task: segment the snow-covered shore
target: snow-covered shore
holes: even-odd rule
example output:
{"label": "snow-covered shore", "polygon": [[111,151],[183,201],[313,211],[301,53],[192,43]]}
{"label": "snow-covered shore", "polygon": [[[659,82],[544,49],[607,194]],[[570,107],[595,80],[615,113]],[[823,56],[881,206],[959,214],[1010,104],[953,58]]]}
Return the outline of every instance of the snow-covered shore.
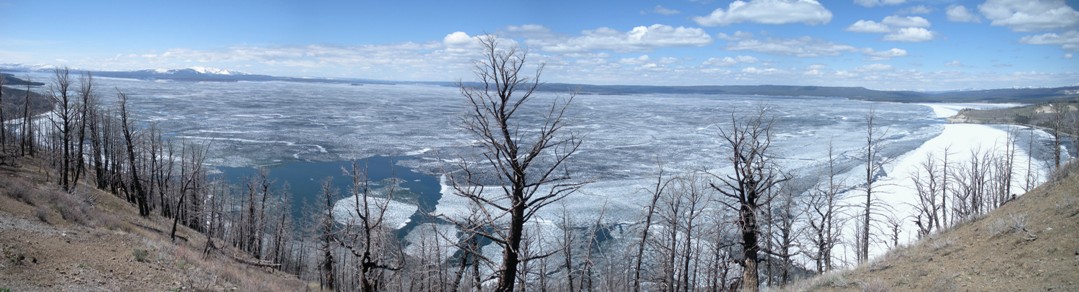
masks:
{"label": "snow-covered shore", "polygon": [[[920,168],[927,156],[931,155],[938,160],[942,159],[947,151],[950,166],[956,166],[970,163],[973,153],[981,153],[991,152],[997,155],[1004,155],[1009,137],[1008,129],[1020,128],[1023,136],[1028,134],[1026,127],[1005,125],[954,124],[944,124],[939,135],[927,141],[919,147],[896,158],[889,164],[884,166],[884,171],[888,174],[877,183],[874,191],[875,195],[889,210],[882,212],[892,215],[902,223],[899,239],[899,244],[907,244],[917,239],[917,227],[915,223],[916,205],[920,202],[912,179]],[[1010,194],[1024,194],[1022,182],[1027,172],[1028,160],[1039,184],[1047,177],[1049,169],[1046,162],[1029,156],[1027,150],[1016,144],[1014,157],[1013,178]],[[954,115],[964,108],[995,108],[1013,106],[1006,104],[924,104],[931,108],[937,118],[944,119]],[[873,232],[879,239],[871,244],[870,257],[880,256],[889,248],[883,241],[886,236],[880,232],[883,228]],[[865,204],[864,191],[860,189],[847,194],[846,203],[857,205]],[[854,216],[862,211],[856,208],[847,210],[848,215]],[[854,234],[854,224],[848,224],[846,234]],[[887,218],[874,218],[883,222]],[[1042,137],[1046,133],[1036,133]]]}

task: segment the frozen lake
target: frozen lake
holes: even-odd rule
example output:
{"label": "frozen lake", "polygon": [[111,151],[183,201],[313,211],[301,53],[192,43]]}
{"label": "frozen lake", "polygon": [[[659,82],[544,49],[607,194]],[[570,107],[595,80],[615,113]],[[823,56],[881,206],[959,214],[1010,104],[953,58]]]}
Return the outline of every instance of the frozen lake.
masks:
{"label": "frozen lake", "polygon": [[[397,157],[397,165],[427,176],[418,196],[435,196],[439,176],[457,165],[451,162],[474,157],[473,138],[459,127],[467,105],[457,88],[432,85],[360,85],[281,82],[169,82],[102,78],[99,88],[121,88],[128,94],[132,113],[138,120],[156,124],[174,138],[197,142],[213,141],[210,163],[224,170],[266,165],[286,167],[298,162],[314,163],[337,162],[374,157]],[[865,139],[865,115],[873,108],[877,113],[876,123],[886,135],[882,155],[900,160],[945,132],[946,121],[939,116],[963,105],[936,106],[859,101],[840,98],[827,98],[652,94],[644,95],[580,95],[573,101],[566,129],[584,137],[582,147],[569,164],[576,175],[591,182],[579,192],[567,198],[565,207],[585,221],[605,207],[607,220],[615,222],[637,220],[648,197],[643,190],[653,179],[659,162],[672,174],[703,170],[718,172],[728,169],[718,136],[718,126],[729,120],[732,111],[754,111],[763,105],[772,109],[776,119],[773,148],[776,161],[806,187],[816,182],[826,159],[828,143],[832,141],[844,172],[856,173]],[[457,199],[443,195],[435,207],[436,213],[453,216],[463,212]],[[1050,153],[1043,133],[1034,149],[1036,165],[1044,165]],[[541,93],[532,103],[541,109],[567,94]],[[942,139],[977,140],[978,135],[937,138],[933,144],[939,147]],[[417,208],[415,202],[402,202],[402,218]],[[112,102],[114,93],[103,89],[101,101]],[[562,213],[558,209],[539,215],[541,219]],[[1021,136],[1019,148],[1027,152],[1025,138]],[[968,153],[968,149],[952,149],[957,153]],[[341,165],[330,163],[333,172]],[[301,197],[315,194],[296,193]]]}

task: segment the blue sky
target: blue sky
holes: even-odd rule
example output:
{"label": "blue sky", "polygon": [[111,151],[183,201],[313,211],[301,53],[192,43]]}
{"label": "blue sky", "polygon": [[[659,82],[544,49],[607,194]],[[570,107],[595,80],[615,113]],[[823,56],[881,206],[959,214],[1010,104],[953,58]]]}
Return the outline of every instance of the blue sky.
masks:
{"label": "blue sky", "polygon": [[1079,0],[991,0],[969,1],[922,0],[564,1],[28,1],[0,0],[0,64],[61,65],[84,69],[117,70],[210,67],[250,73],[306,77],[344,77],[392,80],[449,81],[472,79],[471,63],[477,56],[475,37],[491,33],[528,48],[532,61],[545,63],[544,81],[605,84],[686,85],[772,84],[840,86],[862,86],[877,89],[939,90],[1014,87],[1079,86],[1079,41]]}

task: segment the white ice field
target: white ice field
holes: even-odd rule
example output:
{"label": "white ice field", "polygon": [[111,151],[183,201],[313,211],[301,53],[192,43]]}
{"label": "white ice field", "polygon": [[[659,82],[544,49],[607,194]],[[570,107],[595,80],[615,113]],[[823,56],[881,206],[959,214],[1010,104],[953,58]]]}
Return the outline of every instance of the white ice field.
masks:
{"label": "white ice field", "polygon": [[[566,130],[584,139],[582,146],[569,165],[578,178],[590,182],[581,189],[537,216],[534,228],[553,234],[558,228],[554,223],[564,211],[575,216],[578,222],[593,222],[603,209],[604,221],[631,223],[640,219],[648,197],[645,191],[660,164],[671,174],[701,171],[722,174],[727,167],[717,131],[732,115],[768,107],[776,118],[773,154],[778,165],[795,175],[797,184],[811,185],[821,178],[828,146],[831,142],[850,181],[858,180],[865,137],[865,115],[873,108],[881,131],[887,133],[882,154],[893,159],[884,169],[891,184],[878,190],[901,217],[913,212],[907,204],[916,198],[906,183],[913,168],[929,153],[948,147],[958,163],[973,149],[1001,149],[1009,126],[949,124],[943,119],[961,108],[997,105],[910,104],[860,101],[838,98],[650,94],[646,95],[577,95],[573,101]],[[352,86],[345,84],[278,82],[173,82],[100,78],[102,102],[114,101],[112,88],[121,88],[128,96],[135,117],[171,132],[173,137],[192,141],[213,140],[211,164],[226,166],[253,166],[293,160],[336,161],[362,158],[375,155],[419,157],[399,163],[438,178],[462,159],[476,159],[474,139],[459,127],[467,105],[455,87],[414,84]],[[468,203],[445,188],[434,213],[452,217],[465,215]],[[1043,179],[1050,151],[1044,131],[1034,131],[1033,165]],[[446,242],[431,235],[453,233],[446,227],[424,225],[404,238],[414,244]],[[390,201],[388,226],[403,227],[417,205]],[[1026,166],[1028,131],[1020,131],[1016,165]],[[541,93],[531,102],[540,109],[568,94]],[[904,239],[913,239],[913,225],[904,227]],[[352,203],[347,197],[338,204]],[[409,253],[422,251],[410,246]],[[519,113],[524,117],[536,112]]]}

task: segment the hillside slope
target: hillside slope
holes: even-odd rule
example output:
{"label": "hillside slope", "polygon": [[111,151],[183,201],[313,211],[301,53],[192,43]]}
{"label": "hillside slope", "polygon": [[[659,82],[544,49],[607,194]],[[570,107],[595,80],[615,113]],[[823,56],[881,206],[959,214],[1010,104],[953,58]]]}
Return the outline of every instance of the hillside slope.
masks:
{"label": "hillside slope", "polygon": [[30,160],[18,160],[13,167],[10,160],[0,168],[0,290],[21,291],[146,291],[191,290],[295,291],[304,289],[304,283],[292,275],[245,265],[228,255],[241,254],[227,249],[216,250],[204,257],[205,237],[189,229],[179,228],[177,243],[171,242],[168,233],[172,222],[159,216],[139,217],[135,208],[118,197],[81,185],[71,194],[60,191],[40,167]]}
{"label": "hillside slope", "polygon": [[1071,172],[1012,201],[980,218],[926,238],[908,247],[893,250],[881,258],[853,270],[828,274],[790,286],[791,290],[830,291],[1074,291],[1079,290],[1079,163],[1072,163],[1064,173]]}

